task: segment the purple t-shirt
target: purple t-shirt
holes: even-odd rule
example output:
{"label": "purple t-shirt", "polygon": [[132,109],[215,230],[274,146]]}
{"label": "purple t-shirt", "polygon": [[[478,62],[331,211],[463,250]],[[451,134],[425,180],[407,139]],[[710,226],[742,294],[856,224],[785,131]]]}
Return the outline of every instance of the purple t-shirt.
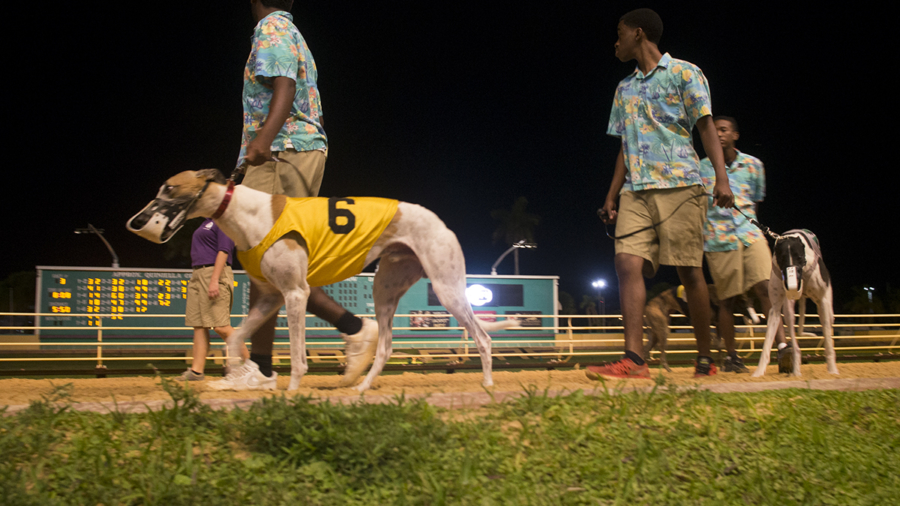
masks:
{"label": "purple t-shirt", "polygon": [[223,251],[228,254],[227,263],[230,266],[233,262],[233,252],[235,244],[226,234],[219,229],[212,219],[207,218],[194,233],[192,239],[191,250],[192,266],[195,267],[214,264],[219,251]]}

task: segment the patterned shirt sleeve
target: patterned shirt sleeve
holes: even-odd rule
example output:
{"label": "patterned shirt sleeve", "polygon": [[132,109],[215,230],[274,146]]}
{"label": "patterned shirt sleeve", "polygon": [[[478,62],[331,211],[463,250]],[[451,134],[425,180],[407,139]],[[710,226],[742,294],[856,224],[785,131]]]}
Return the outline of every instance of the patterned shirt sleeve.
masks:
{"label": "patterned shirt sleeve", "polygon": [[618,86],[613,101],[613,106],[610,115],[607,132],[608,135],[616,137],[622,137],[625,132],[625,113],[624,108],[621,103],[621,99]]}
{"label": "patterned shirt sleeve", "polygon": [[759,160],[757,170],[756,179],[753,198],[754,202],[762,202],[766,195],[766,186],[765,171],[764,164]]}
{"label": "patterned shirt sleeve", "polygon": [[[299,67],[297,55],[299,51],[291,35],[291,30],[293,26],[290,21],[280,16],[269,16],[261,26],[259,35],[255,40],[254,53],[256,57],[255,68],[255,76],[262,78],[287,77],[297,82],[298,72]],[[267,79],[259,79],[263,82]]]}
{"label": "patterned shirt sleeve", "polygon": [[682,99],[686,112],[691,124],[691,130],[700,118],[711,115],[711,102],[709,89],[707,80],[700,69],[693,65],[689,64],[680,69],[682,83]]}

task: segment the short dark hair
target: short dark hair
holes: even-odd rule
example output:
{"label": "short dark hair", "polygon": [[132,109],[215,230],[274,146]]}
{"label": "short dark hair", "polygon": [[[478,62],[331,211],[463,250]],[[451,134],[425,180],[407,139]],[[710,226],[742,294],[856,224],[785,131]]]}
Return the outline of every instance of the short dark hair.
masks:
{"label": "short dark hair", "polygon": [[713,117],[713,122],[717,121],[722,120],[730,122],[732,126],[732,130],[739,133],[739,129],[737,121],[732,117],[724,115],[718,115]]}
{"label": "short dark hair", "polygon": [[260,0],[262,5],[269,8],[274,8],[286,11],[289,11],[292,5],[293,0]]}
{"label": "short dark hair", "polygon": [[641,28],[648,40],[658,45],[663,32],[663,23],[659,15],[653,10],[646,8],[642,8],[628,12],[619,19],[632,29]]}

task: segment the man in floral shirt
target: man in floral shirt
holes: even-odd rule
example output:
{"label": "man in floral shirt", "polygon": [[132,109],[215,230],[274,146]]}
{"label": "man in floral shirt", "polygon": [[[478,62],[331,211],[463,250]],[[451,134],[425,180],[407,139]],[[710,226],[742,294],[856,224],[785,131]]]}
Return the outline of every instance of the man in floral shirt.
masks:
{"label": "man in floral shirt", "polygon": [[733,199],[712,120],[708,85],[702,72],[693,64],[661,53],[657,46],[663,31],[662,19],[651,9],[639,9],[623,15],[617,27],[616,56],[623,62],[637,60],[637,67],[617,88],[607,133],[620,139],[621,145],[611,185],[601,213],[606,223],[616,223],[615,265],[619,281],[625,338],[625,358],[605,367],[588,367],[587,375],[592,378],[649,378],[649,369],[642,357],[643,316],[646,294],[643,276],[652,277],[660,264],[675,266],[686,291],[699,353],[694,376],[708,376],[717,372],[710,356],[710,315],[708,291],[702,271],[703,232],[707,204],[699,171],[699,159],[692,145],[691,130],[697,125],[706,152],[710,154],[715,169],[714,204],[730,208]]}
{"label": "man in floral shirt", "polygon": [[[714,122],[727,168],[728,177],[738,211],[709,206],[704,232],[706,259],[720,299],[717,329],[719,337],[725,341],[728,353],[724,366],[725,370],[739,373],[750,372],[735,351],[734,307],[736,299],[752,288],[761,301],[764,313],[768,316],[771,305],[768,295],[768,281],[770,276],[772,255],[764,235],[748,218],[757,219],[758,203],[765,198],[765,171],[761,160],[736,150],[735,143],[740,136],[736,119],[726,116],[715,116]],[[700,174],[707,188],[711,188],[715,178],[714,169],[708,157],[700,163]],[[789,361],[791,356],[786,347],[783,329],[780,325],[777,333],[779,368],[785,367],[781,361]]]}
{"label": "man in floral shirt", "polygon": [[[323,126],[322,107],[317,82],[317,67],[306,42],[294,24],[291,13],[292,0],[251,0],[251,9],[257,23],[252,39],[252,49],[244,70],[243,105],[243,132],[238,167],[248,167],[243,182],[245,186],[271,194],[281,194],[296,198],[317,196],[322,180],[327,154],[327,138]],[[335,326],[344,335],[348,365],[342,382],[349,383],[362,372],[377,339],[377,324],[371,320],[362,320],[345,310],[318,287],[310,290],[307,310]],[[277,315],[273,315],[252,337],[251,359],[232,371],[222,380],[208,386],[217,389],[275,389],[277,375],[272,370],[272,353]],[[252,306],[258,296],[258,291],[251,284],[250,301]],[[272,161],[273,154],[283,162]]]}

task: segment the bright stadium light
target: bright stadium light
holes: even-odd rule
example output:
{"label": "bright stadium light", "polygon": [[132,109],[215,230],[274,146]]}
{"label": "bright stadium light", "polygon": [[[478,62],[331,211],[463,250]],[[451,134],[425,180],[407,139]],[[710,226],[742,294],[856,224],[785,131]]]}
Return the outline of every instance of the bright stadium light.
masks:
{"label": "bright stadium light", "polygon": [[465,293],[469,303],[474,306],[482,306],[492,301],[493,297],[492,291],[480,284],[474,284],[466,288]]}

